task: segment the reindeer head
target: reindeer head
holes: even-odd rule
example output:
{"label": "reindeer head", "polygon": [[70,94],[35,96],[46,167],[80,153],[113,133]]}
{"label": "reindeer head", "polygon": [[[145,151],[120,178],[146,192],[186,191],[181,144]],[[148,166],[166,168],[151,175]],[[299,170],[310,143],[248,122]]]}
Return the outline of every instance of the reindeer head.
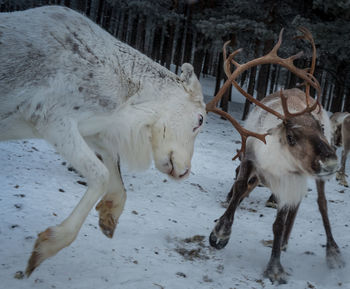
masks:
{"label": "reindeer head", "polygon": [[[272,137],[279,143],[281,155],[277,161],[282,162],[284,158],[292,166],[291,170],[296,173],[304,173],[313,177],[322,178],[330,176],[334,174],[338,167],[337,157],[335,151],[328,141],[324,134],[323,128],[320,124],[319,117],[308,112],[291,118],[288,118],[283,121],[276,127],[268,131],[269,135]],[[294,89],[286,91],[286,93],[299,91]],[[289,96],[289,99],[293,100],[293,96]],[[269,144],[269,139],[266,140]],[[302,95],[303,93],[299,90]]]}
{"label": "reindeer head", "polygon": [[[224,64],[224,70],[227,76],[227,80],[217,94],[206,106],[207,112],[211,111],[220,115],[228,119],[240,133],[242,138],[242,147],[234,158],[236,158],[245,152],[246,140],[250,135],[266,143],[266,136],[273,132],[283,136],[281,141],[286,143],[292,155],[297,153],[301,156],[308,157],[305,153],[312,151],[316,154],[315,163],[311,164],[306,171],[312,175],[317,174],[323,175],[335,170],[332,165],[324,167],[327,158],[332,159],[331,163],[333,164],[335,153],[331,147],[323,134],[319,124],[312,116],[318,106],[321,111],[319,100],[321,92],[320,85],[313,75],[316,63],[316,49],[314,41],[310,32],[303,26],[298,29],[304,34],[295,38],[303,38],[307,40],[311,43],[313,50],[313,54],[310,68],[306,69],[300,69],[293,64],[294,60],[301,56],[302,52],[287,58],[281,58],[277,54],[282,42],[283,29],[281,30],[278,41],[271,51],[266,55],[243,64],[240,64],[233,59],[242,49],[236,50],[227,57],[226,48],[230,41],[225,43],[223,48]],[[278,64],[288,69],[297,76],[305,81],[306,91],[302,95],[304,101],[304,105],[299,111],[291,113],[288,108],[287,101],[289,101],[288,96],[280,93],[281,106],[283,109],[283,113],[277,111],[257,100],[252,96],[246,92],[237,84],[236,79],[242,72],[252,67],[263,64]],[[282,124],[275,129],[263,134],[254,133],[241,127],[237,121],[227,113],[220,110],[216,106],[226,90],[232,85],[232,84],[249,100],[267,112],[282,120]],[[317,93],[317,97],[316,101],[309,96],[310,86],[314,88]],[[232,73],[231,71],[231,63],[237,68]],[[311,138],[300,137],[306,133],[309,134]],[[307,151],[305,151],[305,146],[312,147]],[[302,127],[306,130],[302,135],[301,132]],[[316,144],[316,139],[323,140]],[[308,121],[304,120],[309,117]]]}
{"label": "reindeer head", "polygon": [[163,104],[167,106],[162,109],[161,116],[152,127],[152,147],[155,164],[158,170],[176,179],[183,178],[189,175],[191,167],[191,160],[193,153],[195,139],[199,132],[201,127],[205,120],[206,113],[200,84],[194,73],[192,65],[186,63],[182,65],[182,73],[180,77],[185,93],[172,97],[170,101]]}

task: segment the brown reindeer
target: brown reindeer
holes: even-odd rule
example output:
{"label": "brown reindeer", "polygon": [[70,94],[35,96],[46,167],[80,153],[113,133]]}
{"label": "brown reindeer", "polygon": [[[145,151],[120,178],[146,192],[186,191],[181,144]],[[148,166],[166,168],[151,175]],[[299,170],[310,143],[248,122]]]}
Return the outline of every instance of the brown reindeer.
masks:
{"label": "brown reindeer", "polygon": [[[339,248],[333,238],[327,212],[327,202],[325,196],[325,180],[334,174],[337,168],[337,158],[334,150],[330,144],[330,123],[327,113],[319,104],[320,88],[319,84],[313,76],[315,65],[316,51],[313,39],[310,32],[301,27],[302,37],[310,41],[313,47],[313,57],[311,67],[308,71],[295,67],[293,61],[301,55],[300,53],[285,59],[279,57],[277,53],[282,41],[282,30],[278,42],[269,54],[240,65],[232,59],[240,50],[233,52],[225,61],[225,71],[228,77],[228,81],[250,100],[258,105],[252,110],[243,129],[237,126],[242,136],[242,147],[239,152],[241,160],[237,178],[229,195],[229,204],[225,213],[218,219],[209,239],[212,246],[218,249],[224,248],[229,240],[236,209],[242,200],[260,183],[269,188],[277,199],[278,207],[276,219],[273,225],[274,238],[270,260],[264,272],[264,276],[277,283],[287,283],[287,275],[280,262],[281,248],[286,248],[296,215],[301,201],[307,192],[307,177],[313,177],[316,181],[318,196],[318,203],[327,237],[326,255],[329,268],[340,267],[344,265]],[[253,66],[270,63],[280,64],[304,80],[306,84],[305,92],[298,89],[291,89],[274,93],[266,97],[260,103],[240,88],[235,80],[239,74]],[[224,92],[220,92],[207,106],[207,110],[226,116],[233,124],[237,125],[228,114],[222,112],[215,106]],[[310,86],[316,89],[318,96],[316,101],[309,96]],[[230,67],[231,62],[236,68],[231,74]],[[225,45],[223,53],[226,57]],[[254,135],[251,130],[258,131]],[[230,86],[225,83],[224,88]],[[258,137],[246,139],[250,136]]]}
{"label": "brown reindeer", "polygon": [[341,159],[341,165],[340,169],[336,172],[336,178],[342,186],[349,187],[348,183],[346,179],[345,168],[346,164],[347,156],[350,150],[350,113],[346,112],[336,112],[330,117],[332,128],[332,144],[336,147],[343,147]]}

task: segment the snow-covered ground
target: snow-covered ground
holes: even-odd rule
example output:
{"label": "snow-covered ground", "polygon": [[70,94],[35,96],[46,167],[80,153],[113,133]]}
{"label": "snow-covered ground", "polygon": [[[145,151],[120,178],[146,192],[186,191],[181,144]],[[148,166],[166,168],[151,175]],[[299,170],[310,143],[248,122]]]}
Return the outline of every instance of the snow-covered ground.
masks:
{"label": "snow-covered ground", "polygon": [[[43,263],[30,277],[21,279],[17,271],[24,271],[37,234],[49,226],[60,223],[72,210],[87,188],[77,182],[85,180],[74,172],[68,170],[68,164],[43,140],[25,140],[0,143],[0,288],[87,289],[119,288],[124,289],[148,289],[251,288],[276,288],[268,279],[262,278],[262,273],[268,261],[271,249],[263,246],[261,241],[272,239],[272,225],[276,211],[263,205],[271,193],[265,188],[259,187],[243,202],[237,211],[229,244],[222,251],[209,247],[208,237],[214,225],[214,220],[220,217],[225,210],[221,205],[233,183],[234,171],[239,161],[231,160],[239,146],[240,137],[230,123],[210,114],[205,125],[196,142],[191,175],[187,180],[180,182],[170,180],[153,167],[142,173],[123,172],[128,199],[113,239],[106,238],[98,227],[98,215],[95,210],[91,211],[76,240],[71,245]],[[348,266],[339,270],[329,270],[326,265],[325,250],[326,239],[316,200],[317,194],[313,180],[309,182],[309,193],[301,205],[290,240],[287,252],[282,253],[282,264],[290,274],[288,284],[278,286],[283,289],[315,288],[319,289],[350,288],[350,189],[341,187],[334,178],[326,184],[329,214],[334,235]],[[231,103],[231,111],[238,120],[241,116],[242,98],[236,103]],[[213,82],[208,77],[202,80],[206,95],[213,95]]]}

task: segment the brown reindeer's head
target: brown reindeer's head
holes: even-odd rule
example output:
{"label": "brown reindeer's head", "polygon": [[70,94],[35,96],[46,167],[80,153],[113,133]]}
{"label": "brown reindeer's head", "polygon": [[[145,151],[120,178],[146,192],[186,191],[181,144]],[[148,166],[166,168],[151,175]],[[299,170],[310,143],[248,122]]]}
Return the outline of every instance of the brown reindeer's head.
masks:
{"label": "brown reindeer's head", "polygon": [[303,172],[311,176],[322,178],[335,174],[338,167],[337,157],[335,151],[329,143],[324,135],[323,130],[318,120],[310,113],[307,113],[285,120],[277,127],[269,131],[269,134],[278,136],[281,144],[290,154],[294,164]]}
{"label": "brown reindeer's head", "polygon": [[[278,41],[271,51],[263,57],[257,58],[243,64],[240,64],[233,59],[242,49],[236,50],[227,57],[226,54],[226,47],[230,42],[226,42],[223,49],[224,63],[224,69],[228,79],[224,84],[215,97],[207,104],[206,109],[227,118],[234,125],[241,135],[242,139],[242,147],[234,158],[236,158],[245,152],[246,140],[250,135],[266,143],[266,136],[272,133],[260,134],[252,132],[241,127],[237,121],[227,113],[217,108],[216,106],[226,90],[233,84],[248,100],[282,120],[281,125],[274,129],[281,137],[280,142],[285,143],[287,148],[293,158],[306,160],[308,161],[298,162],[303,164],[302,172],[303,171],[314,176],[323,176],[333,174],[336,169],[336,157],[334,149],[330,146],[323,132],[320,124],[313,115],[319,107],[318,114],[322,110],[319,101],[321,93],[320,85],[313,75],[316,63],[316,49],[314,41],[310,32],[305,28],[302,27],[298,29],[304,34],[296,38],[303,38],[309,41],[312,45],[313,51],[311,67],[307,69],[300,69],[293,64],[294,60],[300,57],[303,53],[299,53],[286,58],[282,58],[277,55],[278,50],[282,42],[283,29],[281,30]],[[295,97],[304,103],[303,107],[299,107],[296,111],[291,99],[295,96],[289,92],[280,92],[280,106],[283,110],[283,114],[256,99],[241,88],[236,81],[237,77],[243,72],[255,66],[263,64],[275,64],[283,66],[303,80],[306,87],[305,92],[299,91]],[[309,96],[310,87],[313,87],[317,93],[316,101]],[[231,63],[237,68],[232,73],[231,71]],[[266,99],[276,95],[274,94],[265,98]]]}

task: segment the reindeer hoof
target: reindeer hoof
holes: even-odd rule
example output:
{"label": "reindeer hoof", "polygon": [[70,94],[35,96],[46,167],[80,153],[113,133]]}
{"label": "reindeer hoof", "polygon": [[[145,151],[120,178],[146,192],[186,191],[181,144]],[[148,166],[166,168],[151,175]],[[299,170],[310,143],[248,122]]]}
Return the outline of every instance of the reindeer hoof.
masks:
{"label": "reindeer hoof", "polygon": [[48,242],[52,234],[52,230],[49,228],[43,232],[39,233],[36,241],[30,258],[27,265],[26,272],[26,276],[29,277],[36,268],[49,256],[45,257],[42,249],[43,249]]}
{"label": "reindeer hoof", "polygon": [[215,233],[213,231],[210,235],[209,240],[211,246],[215,248],[220,250],[220,249],[224,248],[227,244],[229,240],[229,237],[224,239],[218,239]]}
{"label": "reindeer hoof", "polygon": [[330,269],[334,269],[341,268],[345,267],[345,262],[342,256],[338,247],[329,247],[328,249],[327,247],[326,258],[327,264]]}
{"label": "reindeer hoof", "polygon": [[99,221],[99,225],[103,233],[104,234],[108,237],[111,238],[113,237],[116,226],[116,222],[112,214],[108,214],[108,215],[102,218],[100,217]]}
{"label": "reindeer hoof", "polygon": [[99,225],[103,234],[107,236],[108,238],[112,238],[117,224],[117,219],[114,217],[113,212],[114,207],[113,206],[113,201],[108,201],[102,200],[96,205],[96,210],[99,211]]}
{"label": "reindeer hoof", "polygon": [[263,275],[265,278],[269,278],[272,283],[275,284],[275,283],[280,284],[286,284],[287,282],[287,274],[281,264],[275,264],[273,265],[269,264],[263,274]]}
{"label": "reindeer hoof", "polygon": [[338,183],[346,187],[349,187],[348,183],[346,179],[346,174],[343,173],[338,171],[337,173],[336,171],[336,180],[337,180],[340,182]]}

